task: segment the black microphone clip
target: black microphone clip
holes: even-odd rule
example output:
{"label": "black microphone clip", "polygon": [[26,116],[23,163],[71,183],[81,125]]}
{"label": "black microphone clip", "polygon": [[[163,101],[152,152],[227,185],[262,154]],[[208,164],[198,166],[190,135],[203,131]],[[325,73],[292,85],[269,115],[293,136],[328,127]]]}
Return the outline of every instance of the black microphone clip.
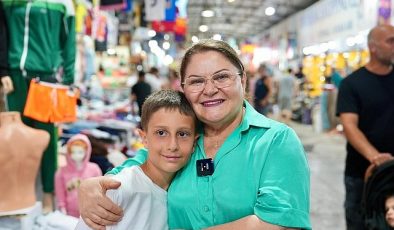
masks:
{"label": "black microphone clip", "polygon": [[205,176],[209,176],[213,174],[214,172],[214,163],[212,159],[210,158],[206,159],[197,160],[196,163],[197,175],[200,177]]}

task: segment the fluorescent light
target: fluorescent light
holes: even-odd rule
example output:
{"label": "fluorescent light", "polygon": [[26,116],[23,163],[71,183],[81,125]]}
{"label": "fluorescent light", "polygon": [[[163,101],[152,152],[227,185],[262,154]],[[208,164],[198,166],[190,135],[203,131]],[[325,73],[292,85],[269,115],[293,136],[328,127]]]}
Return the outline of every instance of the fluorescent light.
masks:
{"label": "fluorescent light", "polygon": [[214,11],[212,10],[205,10],[201,12],[201,16],[204,17],[213,17],[214,15]]}
{"label": "fluorescent light", "polygon": [[267,7],[265,10],[265,14],[268,16],[271,16],[275,14],[275,8],[271,7]]}
{"label": "fluorescent light", "polygon": [[200,25],[199,28],[200,31],[202,32],[206,32],[210,29],[209,28],[207,25]]}

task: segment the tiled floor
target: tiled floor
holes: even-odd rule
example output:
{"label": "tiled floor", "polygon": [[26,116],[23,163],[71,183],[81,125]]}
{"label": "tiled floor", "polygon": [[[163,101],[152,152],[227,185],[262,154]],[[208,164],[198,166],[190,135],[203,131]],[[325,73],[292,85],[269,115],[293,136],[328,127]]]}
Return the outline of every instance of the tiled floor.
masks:
{"label": "tiled floor", "polygon": [[343,173],[346,153],[345,146],[346,141],[343,135],[338,134],[332,135],[314,132],[311,126],[302,125],[293,123],[290,126],[295,129],[303,144],[307,153],[311,171],[311,218],[313,230],[345,230],[345,225],[343,205],[344,196]]}

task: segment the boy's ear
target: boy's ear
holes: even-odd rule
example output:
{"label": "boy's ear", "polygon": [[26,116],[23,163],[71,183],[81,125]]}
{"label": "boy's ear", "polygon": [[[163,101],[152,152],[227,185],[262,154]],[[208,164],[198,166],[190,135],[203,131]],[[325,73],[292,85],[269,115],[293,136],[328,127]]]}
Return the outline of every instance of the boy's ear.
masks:
{"label": "boy's ear", "polygon": [[195,134],[194,144],[193,145],[192,152],[196,151],[195,150],[196,143],[198,138],[199,138],[200,135],[198,133],[196,136]]}
{"label": "boy's ear", "polygon": [[142,140],[143,145],[144,143],[145,148],[147,148],[147,146],[148,142],[147,144],[146,132],[143,130],[138,128],[137,131]]}
{"label": "boy's ear", "polygon": [[197,140],[200,136],[200,134],[196,134],[195,136],[194,143],[195,144]]}

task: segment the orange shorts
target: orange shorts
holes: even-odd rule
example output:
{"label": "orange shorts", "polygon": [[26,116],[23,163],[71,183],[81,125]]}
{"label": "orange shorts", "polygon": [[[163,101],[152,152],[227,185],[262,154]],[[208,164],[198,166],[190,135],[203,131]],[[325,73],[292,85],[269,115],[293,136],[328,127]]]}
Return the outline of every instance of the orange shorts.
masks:
{"label": "orange shorts", "polygon": [[70,87],[62,85],[44,82],[38,82],[35,80],[31,80],[28,94],[26,104],[24,110],[24,116],[32,118],[39,121],[48,123],[49,122],[53,123],[58,122],[72,122],[76,120],[77,100],[79,96],[79,90],[70,90]]}

